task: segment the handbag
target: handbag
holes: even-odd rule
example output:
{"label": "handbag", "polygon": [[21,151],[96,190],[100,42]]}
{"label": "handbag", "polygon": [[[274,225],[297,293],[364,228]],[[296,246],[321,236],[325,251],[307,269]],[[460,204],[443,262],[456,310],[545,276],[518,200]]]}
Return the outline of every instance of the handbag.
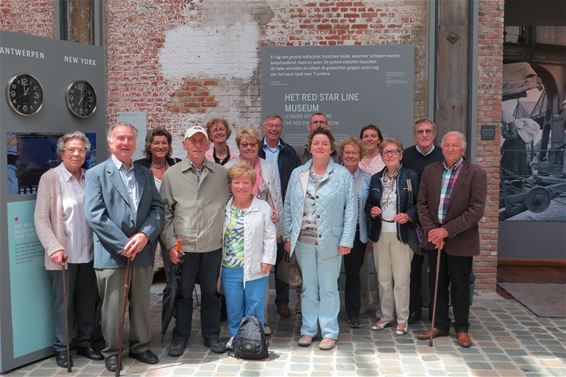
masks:
{"label": "handbag", "polygon": [[[419,255],[424,255],[421,248],[426,248],[428,242],[424,233],[424,231],[420,225],[417,221],[413,223],[408,223],[407,242],[411,250],[415,253]],[[410,179],[407,179],[406,183],[409,196],[408,203],[412,204],[413,200],[413,196],[412,183]]]}
{"label": "handbag", "polygon": [[296,287],[301,285],[303,281],[301,271],[297,261],[295,255],[290,256],[286,251],[283,259],[279,263],[276,274],[276,278],[286,283],[292,287]]}

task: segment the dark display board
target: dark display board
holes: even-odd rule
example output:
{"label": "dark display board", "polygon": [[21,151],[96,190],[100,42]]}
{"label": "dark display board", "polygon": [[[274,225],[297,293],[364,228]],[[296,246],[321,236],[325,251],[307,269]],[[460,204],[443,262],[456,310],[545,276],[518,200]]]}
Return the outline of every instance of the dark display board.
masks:
{"label": "dark display board", "polygon": [[306,127],[312,114],[318,112],[325,113],[337,139],[353,134],[358,135],[361,128],[368,124],[376,124],[386,136],[395,136],[407,145],[412,143],[414,78],[414,47],[410,45],[392,45],[388,46],[268,47],[261,48],[261,84],[262,118],[270,114],[280,114],[284,121],[284,140],[295,146],[302,145],[305,141],[308,133]]}
{"label": "dark display board", "polygon": [[52,303],[49,278],[43,266],[44,252],[35,232],[33,214],[38,180],[42,173],[57,164],[56,144],[58,137],[65,133],[77,130],[85,132],[93,145],[86,163],[91,166],[106,156],[105,146],[105,70],[104,49],[97,47],[0,31],[0,79],[2,90],[0,94],[0,155],[4,156],[0,162],[0,303],[0,373],[53,354]]}

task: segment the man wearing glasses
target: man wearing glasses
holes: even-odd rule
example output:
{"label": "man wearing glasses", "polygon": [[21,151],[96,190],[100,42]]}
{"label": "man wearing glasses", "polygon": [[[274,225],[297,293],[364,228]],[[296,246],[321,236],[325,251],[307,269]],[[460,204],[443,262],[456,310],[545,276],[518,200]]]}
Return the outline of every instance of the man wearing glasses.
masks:
{"label": "man wearing glasses", "polygon": [[[328,123],[326,115],[322,113],[318,112],[311,115],[310,121],[307,127],[309,134],[313,133],[317,128],[324,128],[330,130],[330,126]],[[306,144],[297,148],[297,153],[299,157],[302,165],[306,162],[311,159],[312,155],[308,147],[308,144]],[[338,153],[333,149],[331,156],[334,161],[338,163],[339,159]]]}
{"label": "man wearing glasses", "polygon": [[[264,136],[260,143],[261,147],[258,152],[259,157],[264,159],[270,163],[279,178],[281,192],[283,201],[284,201],[288,184],[292,171],[301,164],[299,157],[293,147],[282,140],[281,137],[283,127],[281,115],[273,114],[266,117],[262,124],[262,128]],[[290,317],[289,300],[289,288],[288,283],[275,279],[276,295],[275,302],[279,315],[284,318]],[[280,261],[284,255],[283,245],[282,240],[278,240],[277,248],[276,271]]]}
{"label": "man wearing glasses", "polygon": [[[415,145],[406,148],[403,153],[403,166],[414,171],[419,175],[419,179],[425,167],[433,162],[442,161],[443,157],[441,149],[434,144],[437,133],[436,125],[431,120],[425,119],[420,119],[415,122],[414,129],[414,137]],[[424,249],[421,254],[414,254],[411,264],[410,287],[410,312],[408,322],[410,324],[420,320],[422,315],[421,310],[423,302],[422,295],[422,272],[424,259]]]}

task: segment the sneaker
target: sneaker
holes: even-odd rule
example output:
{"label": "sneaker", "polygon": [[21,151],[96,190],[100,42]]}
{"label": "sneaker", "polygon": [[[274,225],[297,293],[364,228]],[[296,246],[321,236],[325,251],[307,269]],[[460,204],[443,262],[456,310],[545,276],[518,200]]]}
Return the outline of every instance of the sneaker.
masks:
{"label": "sneaker", "polygon": [[225,346],[227,350],[231,350],[232,349],[232,345],[234,337],[230,337],[228,341],[227,341]]}
{"label": "sneaker", "polygon": [[330,350],[336,347],[336,340],[334,339],[325,337],[325,338],[322,339],[319,344],[319,349],[322,350]]}
{"label": "sneaker", "polygon": [[264,333],[267,337],[268,336],[272,334],[272,331],[268,323],[266,323],[268,322],[264,323],[263,330],[264,328]]}

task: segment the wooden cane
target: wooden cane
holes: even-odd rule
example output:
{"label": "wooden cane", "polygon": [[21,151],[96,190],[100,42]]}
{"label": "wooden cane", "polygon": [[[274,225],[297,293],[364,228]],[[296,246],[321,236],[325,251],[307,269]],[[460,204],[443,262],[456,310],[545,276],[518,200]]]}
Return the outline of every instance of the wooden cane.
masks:
{"label": "wooden cane", "polygon": [[437,250],[436,274],[435,278],[434,295],[432,315],[430,334],[429,346],[433,348],[433,337],[435,322],[438,293],[439,275],[442,248],[440,246]]}
{"label": "wooden cane", "polygon": [[124,281],[123,294],[123,299],[122,306],[120,310],[119,326],[118,347],[117,364],[117,368],[115,372],[116,377],[120,376],[120,372],[122,365],[123,338],[124,335],[125,319],[130,283],[133,265],[133,260],[130,258],[128,258],[125,277]]}
{"label": "wooden cane", "polygon": [[70,353],[70,348],[68,320],[68,293],[67,289],[65,268],[67,259],[65,256],[63,259],[63,264],[61,269],[62,273],[62,284],[64,304],[64,315],[65,337],[67,358],[67,372],[72,373]]}

